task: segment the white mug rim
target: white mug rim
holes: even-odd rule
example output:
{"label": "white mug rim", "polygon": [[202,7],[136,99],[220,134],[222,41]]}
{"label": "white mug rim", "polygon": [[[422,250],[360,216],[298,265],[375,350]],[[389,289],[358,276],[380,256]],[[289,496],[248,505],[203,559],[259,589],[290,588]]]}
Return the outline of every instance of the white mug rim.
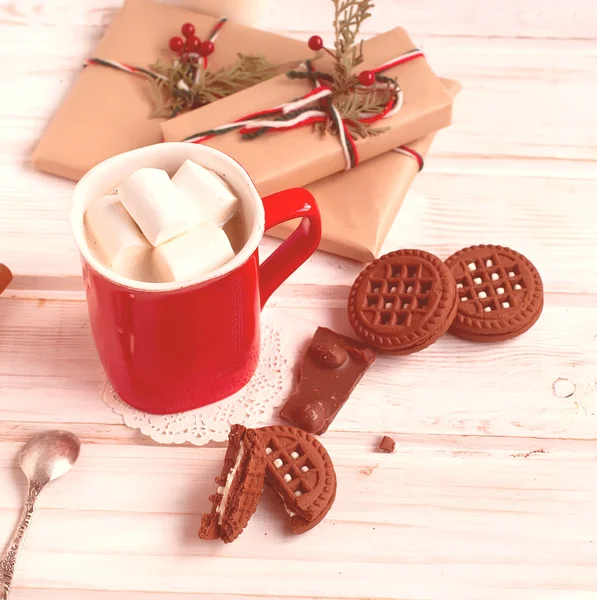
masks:
{"label": "white mug rim", "polygon": [[[128,151],[105,160],[92,168],[79,180],[73,191],[69,207],[69,225],[80,255],[89,266],[106,279],[125,288],[141,292],[168,292],[185,289],[217,279],[237,269],[251,257],[258,247],[263,237],[265,228],[265,213],[261,198],[248,174],[240,164],[223,152],[206,146],[193,144],[186,142],[165,142]],[[221,267],[188,281],[180,282],[157,283],[136,281],[119,275],[101,263],[92,253],[87,242],[84,225],[85,208],[91,196],[90,189],[98,185],[98,180],[109,178],[109,174],[117,169],[127,171],[127,174],[145,166],[153,166],[157,156],[167,156],[171,154],[185,156],[180,162],[189,159],[227,175],[227,180],[234,179],[231,183],[244,204],[251,211],[253,223],[251,231],[243,247],[232,260]],[[107,184],[104,194],[117,186]],[[129,171],[125,168],[127,164],[135,165]],[[126,175],[120,177],[120,182]],[[99,197],[100,193],[92,196]]]}

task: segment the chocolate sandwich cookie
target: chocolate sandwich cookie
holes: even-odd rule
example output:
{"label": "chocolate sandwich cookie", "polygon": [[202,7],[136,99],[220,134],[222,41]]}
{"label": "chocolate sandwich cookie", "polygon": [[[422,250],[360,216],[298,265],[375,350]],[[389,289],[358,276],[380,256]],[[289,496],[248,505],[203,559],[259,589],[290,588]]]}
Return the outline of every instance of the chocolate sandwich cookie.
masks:
{"label": "chocolate sandwich cookie", "polygon": [[448,268],[439,258],[430,253],[419,250],[400,250],[385,255],[369,264],[356,279],[350,291],[348,303],[348,316],[355,333],[366,343],[384,352],[401,355],[417,352],[429,346],[449,329],[458,307],[455,280]]}
{"label": "chocolate sandwich cookie", "polygon": [[451,333],[468,340],[486,342],[507,340],[524,333],[538,320],[543,308],[543,287],[541,278],[535,266],[523,255],[509,248],[492,245],[479,245],[463,249],[448,258],[445,262],[455,277],[458,296],[458,311],[450,329]]}
{"label": "chocolate sandwich cookie", "polygon": [[320,435],[326,431],[364,374],[374,361],[376,356],[375,351],[360,342],[339,334],[325,327],[318,327],[300,366],[300,377],[295,389],[280,411],[280,416],[308,432]]}
{"label": "chocolate sandwich cookie", "polygon": [[277,493],[290,517],[291,527],[294,533],[299,534],[310,530],[323,519],[333,504],[337,488],[336,474],[331,459],[323,446],[311,435],[297,428],[284,426],[272,426],[257,429],[264,442],[267,462],[265,483]]}
{"label": "chocolate sandwich cookie", "polygon": [[13,277],[11,272],[6,265],[0,263],[0,294],[6,289],[12,280]]}
{"label": "chocolate sandwich cookie", "polygon": [[206,540],[221,539],[227,543],[234,541],[242,532],[255,511],[263,490],[266,467],[266,458],[264,440],[255,430],[246,428],[240,425],[233,425],[230,430],[228,446],[221,475],[214,480],[218,485],[217,492],[209,497],[213,507],[210,513],[202,516],[199,537]]}

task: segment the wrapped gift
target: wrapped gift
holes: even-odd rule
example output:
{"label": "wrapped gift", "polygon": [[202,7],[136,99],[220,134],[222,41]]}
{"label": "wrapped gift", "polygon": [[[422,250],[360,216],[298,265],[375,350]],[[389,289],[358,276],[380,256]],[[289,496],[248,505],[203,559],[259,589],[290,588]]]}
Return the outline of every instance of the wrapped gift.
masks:
{"label": "wrapped gift", "polygon": [[[303,97],[311,90],[306,79],[292,79],[283,74],[234,95],[162,123],[165,141],[199,141],[220,150],[237,160],[249,173],[261,194],[266,195],[289,187],[303,186],[343,170],[346,166],[346,153],[338,135],[322,134],[308,127],[270,131],[255,139],[247,140],[235,130],[204,141],[205,134],[229,129],[231,125],[249,115],[260,114]],[[383,133],[358,139],[355,144],[361,162],[450,125],[452,99],[420,53],[416,57],[384,71],[383,75],[396,79],[402,91],[402,108],[378,124],[388,129]],[[358,69],[370,70],[400,61],[402,57],[412,56],[415,44],[401,27],[367,40],[363,45],[364,61]],[[329,73],[334,62],[326,53],[313,64],[317,71]]]}
{"label": "wrapped gift", "polygon": [[[318,202],[322,219],[322,238],[319,249],[343,256],[366,262],[378,257],[392,225],[411,185],[418,172],[435,136],[435,132],[407,144],[403,147],[378,156],[348,172],[335,174],[307,186]],[[287,222],[269,230],[267,234],[284,240],[296,228],[297,222]],[[447,91],[453,98],[462,88],[457,81],[441,79]]]}
{"label": "wrapped gift", "polygon": [[[160,125],[164,119],[152,118],[155,107],[150,82],[144,77],[99,65],[90,65],[83,70],[44,134],[33,156],[33,164],[38,169],[77,180],[92,167],[107,158],[132,149],[160,142],[162,138]],[[96,59],[113,61],[146,69],[157,60],[168,63],[173,59],[168,47],[170,38],[179,34],[181,25],[186,22],[194,24],[197,36],[203,39],[211,32],[218,19],[183,8],[163,5],[146,0],[126,0],[124,6],[116,16],[92,55]],[[235,63],[238,53],[249,55],[260,54],[274,64],[298,63],[310,54],[304,43],[228,21],[219,31],[215,51],[209,58],[209,69],[213,71]]]}

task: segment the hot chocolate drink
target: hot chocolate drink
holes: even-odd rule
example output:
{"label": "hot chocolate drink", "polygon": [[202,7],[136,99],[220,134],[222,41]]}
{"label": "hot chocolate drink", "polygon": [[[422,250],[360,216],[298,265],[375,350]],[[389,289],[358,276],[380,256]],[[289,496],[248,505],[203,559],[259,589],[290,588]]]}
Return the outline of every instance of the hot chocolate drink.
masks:
{"label": "hot chocolate drink", "polygon": [[242,249],[247,240],[248,234],[240,200],[230,186],[215,173],[188,160],[171,176],[161,169],[143,168],[129,175],[116,190],[91,202],[86,211],[84,224],[87,243],[95,258],[118,275],[138,282],[189,282],[225,265]]}

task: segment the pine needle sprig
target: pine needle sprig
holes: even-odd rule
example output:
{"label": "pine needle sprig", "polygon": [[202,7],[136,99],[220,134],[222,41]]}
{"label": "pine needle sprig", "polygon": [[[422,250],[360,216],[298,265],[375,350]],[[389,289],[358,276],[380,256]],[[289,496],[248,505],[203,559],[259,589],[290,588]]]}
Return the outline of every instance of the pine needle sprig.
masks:
{"label": "pine needle sprig", "polygon": [[[326,101],[331,102],[339,112],[349,131],[354,137],[361,138],[381,133],[388,128],[375,128],[369,123],[364,123],[360,120],[364,115],[371,116],[381,114],[386,108],[397,86],[395,79],[385,78],[388,87],[379,89],[375,87],[364,88],[360,84],[355,69],[364,62],[363,41],[357,42],[362,23],[371,16],[371,10],[374,5],[372,0],[332,0],[334,6],[335,60],[330,75],[329,85],[333,93]],[[321,131],[336,133],[336,124],[329,118],[325,123],[316,125]]]}
{"label": "pine needle sprig", "polygon": [[150,66],[151,70],[165,78],[150,79],[155,105],[154,117],[171,118],[187,110],[191,110],[225,97],[264,81],[283,71],[289,65],[274,65],[260,55],[244,55],[239,53],[237,61],[229,67],[224,67],[214,72],[202,69],[202,61],[190,59],[176,59],[170,64],[164,64],[158,61]]}
{"label": "pine needle sprig", "polygon": [[387,89],[377,91],[375,94],[370,93],[354,92],[350,94],[342,94],[334,98],[334,104],[344,119],[349,130],[356,138],[363,138],[374,134],[374,130],[370,123],[362,123],[359,119],[365,115],[373,115],[380,114],[385,108],[391,97],[391,91]]}
{"label": "pine needle sprig", "polygon": [[355,51],[356,39],[360,31],[360,27],[365,20],[371,16],[370,10],[375,6],[371,0],[333,0],[335,8],[334,28],[335,36],[335,51],[337,59],[341,61],[348,55],[352,55]]}
{"label": "pine needle sprig", "polygon": [[205,76],[200,83],[201,92],[204,98],[209,102],[225,97],[268,79],[281,72],[286,66],[275,65],[270,63],[262,55],[244,55],[239,53],[237,62],[228,68],[222,68],[215,72],[205,72]]}

